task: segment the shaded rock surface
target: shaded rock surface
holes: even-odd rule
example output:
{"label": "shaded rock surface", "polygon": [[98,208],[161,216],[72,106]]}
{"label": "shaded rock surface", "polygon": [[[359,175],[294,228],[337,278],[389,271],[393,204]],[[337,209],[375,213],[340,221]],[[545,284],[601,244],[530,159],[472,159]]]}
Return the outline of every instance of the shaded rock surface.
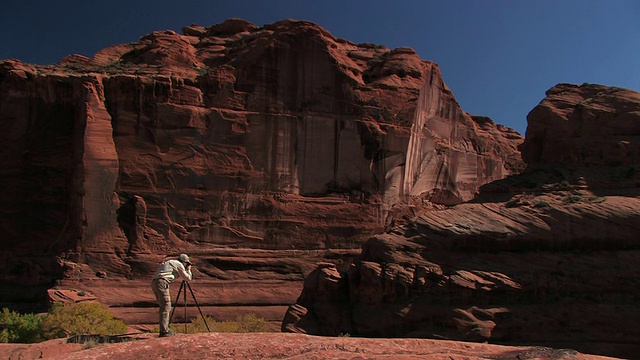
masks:
{"label": "shaded rock surface", "polygon": [[487,121],[479,123],[461,109],[434,63],[420,59],[412,49],[360,44],[337,38],[319,26],[305,21],[285,20],[259,27],[237,18],[210,27],[187,25],[181,34],[171,30],[152,32],[134,43],[114,45],[89,56],[70,55],[54,66],[35,66],[15,60],[0,61],[0,123],[2,127],[0,157],[0,253],[8,269],[1,274],[0,303],[14,305],[46,303],[46,290],[52,288],[88,291],[130,323],[150,325],[156,323],[149,280],[158,262],[186,251],[196,263],[196,283],[200,303],[221,318],[239,306],[259,310],[278,323],[301,289],[303,280],[321,260],[347,267],[366,239],[407,220],[403,216],[431,203],[450,204],[469,200],[485,184],[523,169],[516,147],[523,139],[516,132]]}
{"label": "shaded rock surface", "polygon": [[[318,267],[306,279],[303,291],[284,319],[282,330],[323,335],[349,334],[372,337],[424,337],[517,344],[541,344],[634,359],[640,352],[637,303],[640,298],[640,242],[636,233],[640,226],[640,157],[632,156],[638,144],[637,131],[640,120],[640,94],[629,90],[589,84],[580,86],[561,84],[548,91],[547,96],[529,115],[527,137],[520,149],[528,167],[524,172],[483,186],[478,197],[466,203],[421,213],[408,225],[374,237],[365,243],[361,254],[348,269],[327,265]],[[617,151],[623,143],[631,153]],[[585,157],[572,157],[584,150]],[[591,99],[584,105],[583,98]]]}
{"label": "shaded rock surface", "polygon": [[529,113],[526,140],[520,147],[524,161],[531,165],[596,166],[616,167],[637,165],[640,157],[640,131],[638,125],[640,114],[638,93],[628,89],[591,84],[576,85],[570,84],[560,84],[547,91],[546,98]]}
{"label": "shaded rock surface", "polygon": [[96,359],[156,359],[160,358],[183,359],[358,359],[424,359],[428,360],[475,359],[529,359],[604,360],[613,358],[584,354],[568,349],[556,349],[541,347],[517,347],[423,339],[370,339],[345,337],[333,338],[311,336],[300,334],[266,333],[234,334],[212,333],[207,334],[179,335],[167,338],[142,338],[129,342],[114,344],[100,344],[84,349],[82,344],[68,344],[61,340],[54,340],[34,345],[14,344],[0,344],[0,349],[4,355],[0,355],[0,359]]}

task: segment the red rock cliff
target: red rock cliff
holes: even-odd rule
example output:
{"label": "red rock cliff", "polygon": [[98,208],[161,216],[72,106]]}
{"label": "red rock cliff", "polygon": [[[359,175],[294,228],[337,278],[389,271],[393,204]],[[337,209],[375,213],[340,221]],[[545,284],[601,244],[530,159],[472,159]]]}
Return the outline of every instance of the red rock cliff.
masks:
{"label": "red rock cliff", "polygon": [[[335,37],[317,25],[308,22],[287,20],[259,27],[237,18],[207,28],[194,25],[183,28],[183,34],[163,30],[142,37],[137,43],[110,46],[89,58],[74,54],[53,66],[35,66],[12,60],[0,62],[0,118],[3,146],[0,158],[2,215],[0,222],[1,249],[10,269],[2,275],[6,288],[30,283],[36,288],[55,285],[81,287],[94,292],[103,302],[124,307],[153,300],[151,294],[140,301],[140,293],[121,289],[144,286],[157,263],[167,254],[189,252],[197,262],[202,301],[207,307],[222,304],[285,305],[293,302],[303,279],[320,259],[349,262],[366,239],[391,227],[410,207],[427,202],[453,204],[472,199],[481,186],[523,169],[516,147],[523,140],[519,134],[480,117],[473,118],[463,111],[444,82],[436,64],[423,60],[410,48],[391,49],[369,44],[355,44]],[[5,295],[5,301],[33,301],[34,295],[23,296]],[[248,283],[254,288],[253,296],[242,294]],[[151,310],[148,318],[134,320],[154,322]]]}
{"label": "red rock cliff", "polygon": [[518,344],[542,344],[625,358],[635,358],[640,351],[637,300],[640,296],[640,242],[636,233],[640,226],[640,159],[638,155],[638,123],[640,119],[640,94],[630,90],[591,84],[578,85],[560,84],[547,92],[547,96],[528,116],[527,136],[521,150],[528,167],[524,172],[483,186],[478,197],[471,201],[447,208],[423,212],[405,227],[373,237],[364,244],[362,252],[350,268],[322,264],[308,276],[296,304],[290,307],[283,322],[283,330],[324,335],[349,334],[368,337],[421,337]]}

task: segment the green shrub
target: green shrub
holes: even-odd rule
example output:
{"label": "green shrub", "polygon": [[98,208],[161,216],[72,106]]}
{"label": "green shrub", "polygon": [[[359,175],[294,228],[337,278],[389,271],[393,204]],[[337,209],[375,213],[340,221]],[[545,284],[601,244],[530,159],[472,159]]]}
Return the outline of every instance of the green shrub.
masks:
{"label": "green shrub", "polygon": [[227,333],[241,333],[243,332],[238,322],[229,320],[225,321],[215,322],[213,325],[211,329],[212,332]]}
{"label": "green shrub", "polygon": [[[207,324],[212,332],[213,330],[213,326],[217,321],[211,317],[207,315],[206,317],[205,315],[206,325],[202,317],[193,318],[190,323],[187,324],[187,333],[202,333],[207,332]],[[172,326],[173,331],[182,332],[184,331],[184,324],[177,324]]]}
{"label": "green shrub", "polygon": [[2,329],[0,332],[0,343],[32,343],[44,340],[41,330],[42,316],[34,314],[28,314],[22,315],[16,312],[11,311],[5,307],[0,314],[0,325]]}
{"label": "green shrub", "polygon": [[562,199],[563,204],[573,204],[578,203],[583,201],[582,197],[574,195],[569,195],[571,196],[567,196]]}
{"label": "green shrub", "polygon": [[208,75],[210,68],[206,66],[201,67],[197,68],[199,76],[203,76]]}
{"label": "green shrub", "polygon": [[267,323],[265,319],[257,317],[255,314],[246,314],[237,316],[236,321],[239,325],[241,332],[265,332],[269,331]]}
{"label": "green shrub", "polygon": [[45,316],[42,322],[42,333],[46,339],[58,338],[84,334],[107,335],[115,335],[124,333],[128,330],[126,324],[120,320],[114,319],[111,313],[99,303],[95,302],[82,302],[75,304],[55,304],[47,316]]}
{"label": "green shrub", "polygon": [[533,205],[534,208],[545,208],[550,207],[550,204],[548,202],[544,201],[537,201],[539,202],[535,202]]}
{"label": "green shrub", "polygon": [[126,323],[116,319],[100,304],[96,302],[83,302],[75,304],[54,304],[49,313],[43,315],[31,314],[21,314],[4,308],[0,314],[0,343],[32,343],[55,338],[67,337],[77,335],[115,335],[125,333],[127,329]]}
{"label": "green shrub", "polygon": [[[268,332],[270,331],[268,323],[265,319],[258,317],[254,314],[243,314],[236,317],[235,321],[217,321],[212,317],[207,315],[194,318],[187,324],[186,329],[187,333],[202,333],[207,332],[207,324],[211,332],[226,333],[238,333],[261,332]],[[185,330],[184,324],[171,324],[171,330],[178,332],[184,332]],[[151,332],[158,332],[158,328],[154,328]]]}

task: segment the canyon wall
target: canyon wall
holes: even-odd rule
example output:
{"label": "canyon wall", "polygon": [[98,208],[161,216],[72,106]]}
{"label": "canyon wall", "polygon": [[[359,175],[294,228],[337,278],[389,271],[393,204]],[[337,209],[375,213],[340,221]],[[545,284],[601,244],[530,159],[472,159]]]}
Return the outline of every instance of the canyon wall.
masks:
{"label": "canyon wall", "polygon": [[367,337],[419,337],[510,344],[559,347],[623,358],[635,358],[640,351],[637,302],[640,297],[640,266],[636,260],[640,253],[637,231],[640,227],[640,169],[638,126],[640,119],[640,92],[593,84],[559,84],[548,91],[546,97],[529,113],[526,139],[520,147],[528,168],[521,173],[484,185],[473,200],[450,207],[423,212],[406,225],[373,237],[364,244],[362,252],[348,269],[324,262],[310,274],[296,303],[288,309],[281,330],[321,335],[348,334]]}
{"label": "canyon wall", "polygon": [[217,316],[226,316],[237,306],[260,311],[277,323],[302,288],[302,282],[320,260],[347,267],[367,239],[406,222],[409,216],[433,207],[470,201],[483,185],[524,169],[517,148],[523,139],[518,133],[482,117],[471,117],[460,108],[435,63],[421,59],[412,49],[353,43],[333,36],[320,26],[304,21],[285,20],[259,27],[238,18],[210,27],[187,25],[180,34],[168,29],[141,37],[138,42],[111,46],[91,56],[71,55],[54,65],[33,65],[10,59],[0,62],[0,121],[4,146],[0,151],[1,253],[9,269],[3,273],[0,301],[5,304],[41,303],[46,289],[89,292],[132,324],[154,324],[153,296],[147,285],[158,262],[185,251],[196,261],[195,275],[200,303]]}

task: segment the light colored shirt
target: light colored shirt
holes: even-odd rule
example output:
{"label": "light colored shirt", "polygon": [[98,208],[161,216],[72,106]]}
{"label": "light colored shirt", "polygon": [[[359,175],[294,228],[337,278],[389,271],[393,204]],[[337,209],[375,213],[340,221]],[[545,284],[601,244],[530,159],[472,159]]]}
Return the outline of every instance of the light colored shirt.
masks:
{"label": "light colored shirt", "polygon": [[192,278],[192,274],[190,270],[186,270],[182,262],[172,259],[164,262],[159,266],[156,272],[153,277],[153,279],[166,279],[169,283],[173,281],[176,277],[180,277],[189,282]]}

